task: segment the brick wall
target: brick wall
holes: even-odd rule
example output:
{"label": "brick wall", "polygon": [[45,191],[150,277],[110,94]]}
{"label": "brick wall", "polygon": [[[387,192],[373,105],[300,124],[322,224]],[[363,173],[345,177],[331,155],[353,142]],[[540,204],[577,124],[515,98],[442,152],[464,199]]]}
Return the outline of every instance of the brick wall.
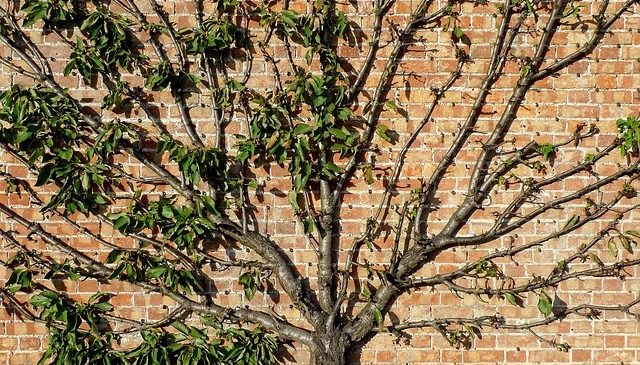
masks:
{"label": "brick wall", "polygon": [[[594,53],[557,74],[533,85],[507,137],[504,150],[532,142],[557,144],[571,137],[579,124],[595,124],[601,133],[576,145],[562,146],[544,173],[527,167],[515,171],[521,178],[558,174],[611,143],[617,132],[615,119],[640,113],[640,9],[637,5],[617,22]],[[454,348],[434,329],[411,330],[406,338],[380,333],[352,354],[353,363],[369,364],[490,363],[528,363],[629,364],[640,363],[640,336],[636,318],[616,312],[605,312],[595,321],[574,315],[535,330],[540,337],[571,345],[569,352],[560,352],[527,331],[482,329],[482,337],[472,338],[470,349]],[[367,184],[359,172],[344,199],[341,215],[340,252],[342,260],[352,240],[365,229],[365,218],[374,213],[401,147],[415,129],[433,99],[432,87],[441,87],[458,65],[448,31],[439,26],[417,32],[423,41],[410,45],[400,64],[389,95],[401,111],[384,110],[379,121],[398,133],[398,141],[392,145],[374,136],[380,151],[376,158],[373,184]],[[391,205],[400,206],[430,175],[454,139],[471,108],[487,70],[497,26],[496,0],[483,4],[466,3],[454,7],[460,11],[459,24],[472,45],[461,45],[471,58],[409,150]],[[540,9],[541,19],[528,18],[517,36],[504,73],[491,92],[472,137],[458,155],[435,196],[439,204],[428,220],[428,232],[437,233],[466,196],[470,173],[484,141],[497,122],[520,75],[522,60],[532,55],[541,34],[545,11]],[[314,247],[306,240],[285,195],[291,187],[287,170],[275,165],[254,169],[257,181],[265,183],[263,190],[249,194],[259,230],[272,238],[288,253],[302,275],[315,285],[316,271]],[[525,298],[524,308],[512,306],[502,299],[464,295],[459,297],[443,285],[401,295],[385,319],[389,322],[447,317],[469,317],[501,313],[509,322],[538,321],[544,318],[536,308],[537,296]],[[581,198],[531,221],[512,234],[482,246],[451,249],[441,253],[415,275],[421,277],[449,272],[496,250],[531,242],[563,227],[571,217],[584,211],[585,203]],[[513,259],[495,260],[500,268],[520,284],[536,275],[546,277],[557,264],[611,222],[616,212],[610,212],[570,234],[522,253]],[[626,279],[594,278],[568,281],[546,291],[557,303],[573,306],[585,303],[607,305],[624,304],[636,298],[640,285],[638,267],[625,269]],[[117,293],[111,301],[120,315],[147,320],[162,318],[175,304],[157,294],[143,293],[122,282],[104,283],[90,281],[60,281],[52,284],[79,300],[100,290]],[[0,307],[0,364],[34,364],[46,346],[45,326],[21,320],[16,313]],[[43,35],[37,24],[27,32],[51,63],[58,82],[86,105],[97,110],[106,91],[89,88],[78,75],[61,76],[70,50],[53,34]],[[48,231],[94,257],[104,258],[109,250],[54,216],[43,217],[28,196],[0,192],[0,201],[30,220],[41,222]],[[303,326],[308,326],[285,295],[279,295],[277,286],[247,302],[237,281],[238,270],[216,274],[217,301],[224,305],[257,304]],[[338,5],[355,24],[354,40],[340,43],[339,52],[345,65],[359,70],[365,58],[373,25],[373,1],[355,1]],[[583,29],[601,2],[579,2],[584,26],[571,17],[557,34],[547,56],[548,64],[571,53],[587,41],[591,33]],[[365,89],[373,93],[393,45],[391,25],[402,27],[419,1],[397,0],[386,19],[380,50]],[[479,234],[491,228],[497,211],[504,209],[521,190],[521,184],[513,183],[494,188],[484,208],[470,218],[460,234]],[[582,173],[546,187],[541,196],[545,201],[574,191],[620,169],[627,163],[616,151],[597,165],[593,174]],[[174,136],[188,140],[169,92],[155,92],[152,102]],[[192,118],[209,145],[215,140],[210,111],[197,105],[209,103],[206,95],[194,95],[190,100]],[[364,249],[358,259],[382,268],[389,260],[394,235],[392,231],[375,242],[376,250]],[[74,220],[113,243],[130,246],[132,242],[92,216],[74,215]],[[0,228],[12,231],[30,247],[57,259],[64,255],[38,239],[27,241],[26,230],[0,214]],[[257,52],[248,86],[261,90],[273,86],[271,65]],[[191,2],[161,2],[178,27],[195,26]],[[0,170],[35,181],[35,176],[5,152],[0,154]],[[0,65],[0,85],[33,85],[33,81]],[[150,177],[150,172],[128,157],[116,157],[129,173]],[[267,47],[285,71],[286,49],[275,37]],[[622,188],[618,183],[589,196],[595,201],[610,199]],[[621,230],[637,229],[638,211],[630,211],[618,225]],[[239,119],[228,125],[227,144],[233,145],[233,133],[246,131]],[[604,239],[593,251],[606,263],[613,262]],[[152,128],[140,110],[118,117],[140,121],[141,126]],[[288,350],[302,364],[309,355],[303,346]],[[624,198],[617,207],[621,209],[639,203],[638,198]],[[47,187],[37,190],[43,200],[49,198],[56,190]],[[309,10],[307,2],[293,2],[291,7],[301,12]],[[363,93],[355,113],[361,114],[368,97]],[[20,59],[6,47],[0,49],[0,56]],[[5,260],[16,251],[5,245],[0,257]],[[250,28],[255,37],[261,36],[262,28],[254,21]],[[574,269],[594,267],[592,260],[573,265]],[[392,226],[398,219],[392,208],[387,219]],[[305,55],[300,48],[292,55],[298,63]],[[143,83],[141,76],[127,75],[131,83]],[[232,73],[242,71],[241,62],[232,67]],[[357,276],[362,280],[367,274],[359,269]],[[8,278],[8,272],[0,270],[0,278]],[[110,111],[102,111],[104,119],[112,116]],[[445,2],[434,0],[433,9]],[[623,1],[612,1],[613,10]],[[240,251],[237,257],[253,257]],[[154,194],[171,190],[160,187]],[[222,246],[217,253],[224,257]]]}

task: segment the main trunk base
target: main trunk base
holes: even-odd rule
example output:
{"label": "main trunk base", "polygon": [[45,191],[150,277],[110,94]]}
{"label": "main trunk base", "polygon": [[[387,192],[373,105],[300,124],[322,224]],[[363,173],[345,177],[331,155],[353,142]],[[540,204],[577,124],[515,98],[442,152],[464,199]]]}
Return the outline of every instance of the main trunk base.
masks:
{"label": "main trunk base", "polygon": [[346,355],[345,357],[348,342],[344,337],[339,334],[328,334],[316,340],[317,345],[311,352],[310,364],[315,365],[346,365]]}

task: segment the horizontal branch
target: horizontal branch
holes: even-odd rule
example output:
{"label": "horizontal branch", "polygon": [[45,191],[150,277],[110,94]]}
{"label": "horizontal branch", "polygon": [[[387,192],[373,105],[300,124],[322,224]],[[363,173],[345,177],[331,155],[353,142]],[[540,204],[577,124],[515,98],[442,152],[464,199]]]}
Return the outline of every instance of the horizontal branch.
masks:
{"label": "horizontal branch", "polygon": [[[481,332],[483,327],[490,327],[495,329],[518,330],[523,330],[529,332],[558,350],[563,351],[567,351],[570,346],[565,343],[558,343],[553,340],[548,340],[531,331],[535,328],[547,325],[557,321],[561,321],[565,318],[572,314],[591,319],[598,318],[601,312],[618,312],[632,316],[636,320],[640,319],[640,313],[635,313],[630,310],[640,303],[640,296],[624,305],[604,305],[584,304],[559,310],[543,319],[535,321],[520,323],[507,322],[507,320],[499,314],[491,316],[481,316],[474,318],[445,318],[417,321],[410,321],[384,327],[377,331],[396,333],[410,329],[423,328],[433,328],[443,335],[447,340],[452,332],[464,331],[470,337],[477,334],[470,335],[468,331]],[[453,329],[449,328],[456,325],[463,326],[462,330]]]}

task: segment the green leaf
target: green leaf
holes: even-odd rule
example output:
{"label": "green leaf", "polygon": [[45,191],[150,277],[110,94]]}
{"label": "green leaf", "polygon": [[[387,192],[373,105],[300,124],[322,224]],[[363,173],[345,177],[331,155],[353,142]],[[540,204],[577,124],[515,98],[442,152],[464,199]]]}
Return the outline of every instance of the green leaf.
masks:
{"label": "green leaf", "polygon": [[100,194],[93,194],[92,197],[93,202],[99,205],[103,205],[108,203],[107,202],[104,196]]}
{"label": "green leaf", "polygon": [[20,143],[30,138],[33,133],[33,132],[27,130],[18,134],[15,141],[16,143]]}
{"label": "green leaf", "polygon": [[201,197],[202,199],[203,206],[210,212],[215,213],[217,212],[214,199],[211,196],[205,195]]}
{"label": "green leaf", "polygon": [[183,323],[178,321],[175,321],[170,325],[179,331],[180,332],[186,335],[189,335],[190,332],[188,327]]}
{"label": "green leaf", "polygon": [[253,299],[254,296],[256,291],[254,287],[252,286],[245,286],[244,288],[244,292],[246,297],[249,301]]}
{"label": "green leaf", "polygon": [[70,149],[64,149],[58,152],[58,156],[61,158],[66,161],[70,161],[73,156],[74,151],[73,150],[69,148]]}
{"label": "green leaf", "polygon": [[374,305],[374,320],[375,322],[379,327],[381,330],[383,327],[384,319],[383,315],[381,311],[378,307]]}
{"label": "green leaf", "polygon": [[300,207],[297,201],[298,194],[295,190],[291,190],[288,195],[288,199],[291,205],[296,213],[300,212]]}
{"label": "green leaf", "polygon": [[52,162],[48,164],[44,165],[40,170],[35,186],[41,186],[46,184],[50,179],[53,173],[55,166]]}
{"label": "green leaf", "polygon": [[595,160],[596,156],[595,154],[591,153],[586,153],[585,156],[584,161],[587,162],[593,162]]}
{"label": "green leaf", "polygon": [[104,298],[108,298],[112,295],[106,292],[98,291],[89,298],[88,301],[90,303],[98,302]]}
{"label": "green leaf", "polygon": [[368,282],[365,282],[362,286],[361,293],[364,299],[365,298],[366,300],[370,300],[371,296],[371,292],[369,288]]}
{"label": "green leaf", "polygon": [[633,250],[631,246],[631,240],[629,239],[624,235],[623,235],[618,236],[618,237],[620,241],[621,245],[628,253],[632,254],[633,252]]}
{"label": "green leaf", "polygon": [[47,307],[49,303],[50,303],[54,300],[58,299],[58,294],[54,292],[50,291],[45,291],[35,295],[31,298],[30,302],[34,307],[38,308],[43,307]]}
{"label": "green leaf", "polygon": [[32,275],[30,271],[26,269],[22,268],[16,268],[12,273],[6,283],[6,289],[15,294],[18,291],[22,289],[31,289],[32,285]]}
{"label": "green leaf", "polygon": [[370,251],[373,251],[374,249],[373,243],[372,242],[369,238],[365,238],[364,243],[365,241],[365,244]]}
{"label": "green leaf", "polygon": [[324,105],[327,100],[328,99],[324,96],[318,96],[313,99],[313,105],[314,107],[318,107]]}
{"label": "green leaf", "polygon": [[291,133],[295,136],[301,135],[311,131],[315,128],[305,123],[298,123],[293,129]]}
{"label": "green leaf", "polygon": [[156,279],[154,278],[159,278],[164,275],[164,273],[169,269],[166,267],[154,267],[146,270],[145,275],[147,278]]}
{"label": "green leaf", "polygon": [[580,216],[578,215],[573,215],[567,222],[563,228],[563,230],[572,228],[573,227],[580,222]]}
{"label": "green leaf", "polygon": [[322,167],[322,174],[332,179],[336,177],[339,174],[343,172],[343,169],[331,162],[326,162]]}
{"label": "green leaf", "polygon": [[566,17],[576,16],[580,13],[580,9],[586,6],[584,5],[580,5],[576,6],[572,4],[569,9],[567,9],[564,13],[562,18],[568,18]]}
{"label": "green leaf", "polygon": [[255,275],[253,272],[249,272],[242,274],[239,278],[239,283],[243,286],[245,295],[248,300],[252,300],[258,288]]}
{"label": "green leaf", "polygon": [[481,332],[481,328],[475,325],[471,324],[465,324],[464,327],[466,330],[470,338],[472,339],[477,337],[480,338]]}
{"label": "green leaf", "polygon": [[101,302],[93,305],[93,307],[100,311],[101,312],[108,312],[113,310],[113,305],[107,302]]}
{"label": "green leaf", "polygon": [[127,264],[125,263],[120,263],[113,271],[110,275],[108,279],[110,279],[119,278],[122,273],[127,266]]}
{"label": "green leaf", "polygon": [[392,141],[392,137],[391,139],[389,128],[385,125],[381,125],[376,128],[376,134],[381,138],[387,142],[391,143]]}
{"label": "green leaf", "polygon": [[618,255],[618,249],[615,241],[615,237],[611,237],[608,241],[608,250],[610,254],[614,257],[617,257]]}
{"label": "green leaf", "polygon": [[33,151],[30,157],[29,156],[28,164],[29,166],[33,166],[33,165],[39,158],[43,156],[45,151],[43,147],[40,147]]}
{"label": "green leaf", "polygon": [[171,206],[166,205],[162,207],[162,215],[163,217],[171,219],[174,218],[174,214],[173,210]]}
{"label": "green leaf", "polygon": [[304,232],[305,234],[309,234],[313,232],[314,227],[313,220],[311,217],[306,217],[303,221],[304,228]]}
{"label": "green leaf", "polygon": [[389,109],[397,112],[398,111],[398,107],[396,103],[394,102],[395,101],[389,100],[384,103],[385,107]]}
{"label": "green leaf", "polygon": [[330,129],[329,127],[329,133],[335,137],[340,140],[346,140],[347,136],[347,135],[342,129],[336,128],[331,127]]}
{"label": "green leaf", "polygon": [[463,37],[464,36],[464,32],[463,31],[460,27],[456,25],[453,29],[453,34],[455,38],[459,39]]}
{"label": "green leaf", "polygon": [[537,305],[538,310],[546,317],[550,315],[552,312],[552,301],[550,297],[543,291],[541,291],[539,295],[539,299]]}
{"label": "green leaf", "polygon": [[63,70],[63,74],[65,77],[71,74],[71,73],[76,67],[76,59],[71,59],[66,65],[64,69]]}
{"label": "green leaf", "polygon": [[535,11],[532,4],[531,0],[525,0],[527,7],[527,12],[530,14],[535,14]]}
{"label": "green leaf", "polygon": [[371,164],[364,164],[362,168],[363,173],[363,177],[366,182],[370,185],[374,183],[373,174],[373,168]]}
{"label": "green leaf", "polygon": [[351,112],[348,108],[339,108],[337,112],[336,116],[338,120],[344,121],[348,120],[352,113]]}
{"label": "green leaf", "polygon": [[106,262],[108,264],[116,262],[124,256],[124,252],[123,250],[115,249],[116,250],[112,250],[107,257]]}
{"label": "green leaf", "polygon": [[121,215],[116,218],[116,219],[113,226],[116,230],[123,232],[125,229],[130,223],[130,218],[126,215]]}
{"label": "green leaf", "polygon": [[538,146],[537,150],[541,155],[542,153],[544,161],[549,161],[551,157],[555,154],[555,146],[552,144],[542,144]]}
{"label": "green leaf", "polygon": [[516,294],[512,292],[507,292],[503,295],[505,295],[505,298],[511,305],[518,306],[518,303]]}
{"label": "green leaf", "polygon": [[602,267],[604,266],[604,263],[602,261],[598,256],[593,253],[590,253],[586,256],[588,256],[588,258],[599,266]]}
{"label": "green leaf", "polygon": [[629,230],[625,231],[625,234],[628,235],[638,238],[640,238],[640,232],[636,230]]}
{"label": "green leaf", "polygon": [[31,12],[27,14],[23,22],[23,27],[27,27],[46,17],[48,9],[45,7],[41,7],[43,8],[38,8]]}

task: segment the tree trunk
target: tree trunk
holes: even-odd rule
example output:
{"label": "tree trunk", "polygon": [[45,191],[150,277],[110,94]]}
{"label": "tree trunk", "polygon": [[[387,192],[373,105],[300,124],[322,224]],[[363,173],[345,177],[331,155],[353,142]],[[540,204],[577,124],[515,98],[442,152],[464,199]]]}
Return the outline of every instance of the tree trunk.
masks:
{"label": "tree trunk", "polygon": [[310,364],[315,365],[346,365],[345,353],[349,344],[348,341],[344,335],[337,331],[330,331],[329,333],[322,335],[317,335],[315,348],[311,348],[311,355]]}
{"label": "tree trunk", "polygon": [[331,352],[327,353],[316,351],[312,352],[311,356],[310,365],[346,365],[344,353],[343,351],[336,351],[332,350]]}

